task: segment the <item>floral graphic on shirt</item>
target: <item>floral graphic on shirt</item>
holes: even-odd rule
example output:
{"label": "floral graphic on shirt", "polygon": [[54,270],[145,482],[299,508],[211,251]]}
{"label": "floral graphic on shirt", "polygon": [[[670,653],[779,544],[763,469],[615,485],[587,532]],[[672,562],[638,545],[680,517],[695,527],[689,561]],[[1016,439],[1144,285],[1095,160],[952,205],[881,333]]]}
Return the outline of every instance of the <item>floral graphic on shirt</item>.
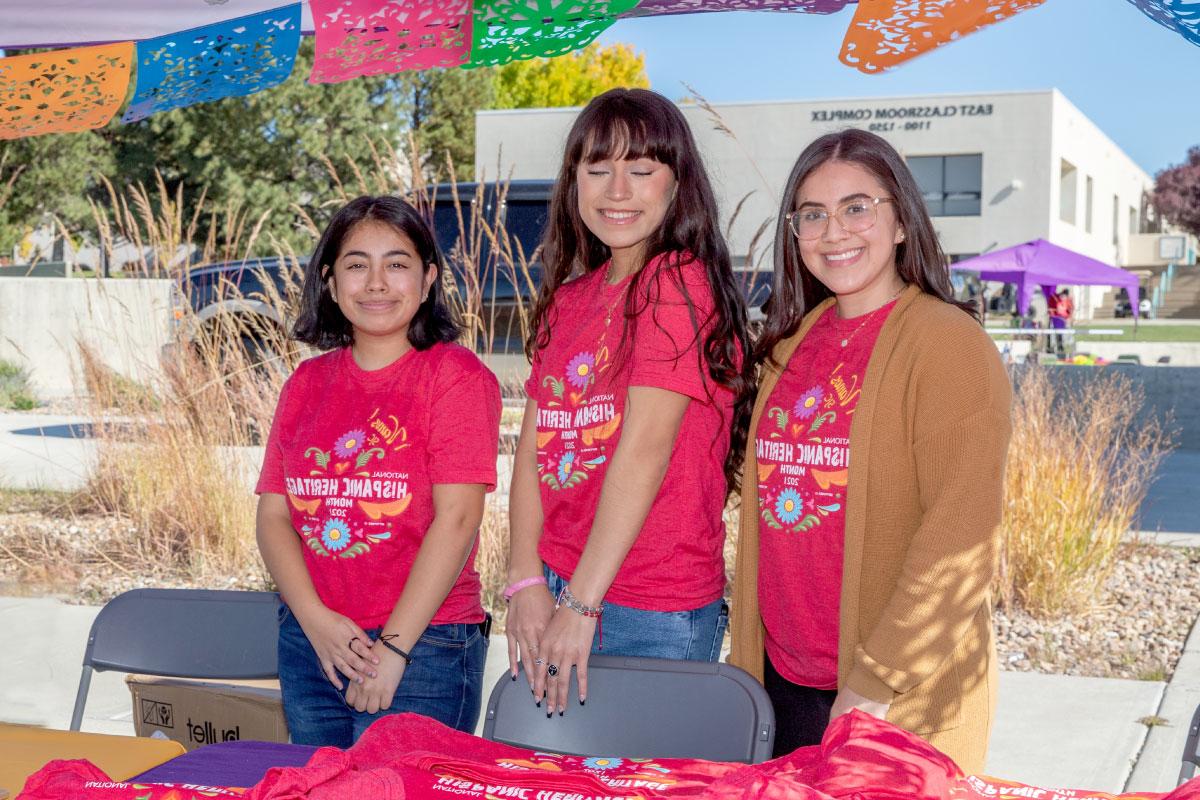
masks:
{"label": "floral graphic on shirt", "polygon": [[350,543],[350,526],[342,519],[328,519],[325,524],[321,533],[321,542],[327,550],[335,553],[345,549]]}
{"label": "floral graphic on shirt", "polygon": [[[850,377],[849,382],[841,375],[844,364],[840,363],[831,372],[830,377],[811,386],[801,394],[790,408],[780,405],[770,407],[764,416],[772,424],[766,438],[757,438],[760,520],[768,528],[789,533],[801,533],[819,526],[823,519],[843,509],[845,488],[848,482],[848,447],[843,439],[827,440],[822,428],[838,420],[839,413],[852,415],[860,392],[857,375]],[[806,474],[810,483],[807,488],[797,477]],[[779,469],[785,470],[772,483],[771,479]]]}
{"label": "floral graphic on shirt", "polygon": [[792,525],[800,519],[803,509],[803,500],[797,491],[789,488],[781,492],[778,496],[775,503],[775,515],[780,522],[786,525]]}
{"label": "floral graphic on shirt", "polygon": [[349,458],[361,449],[365,433],[361,430],[352,430],[342,435],[337,441],[334,446],[334,451],[340,458]]}
{"label": "floral graphic on shirt", "polygon": [[[313,466],[305,476],[287,476],[287,497],[292,507],[308,519],[298,529],[309,550],[321,557],[355,558],[371,551],[371,547],[394,538],[389,520],[404,513],[411,503],[407,480],[381,479],[369,469],[372,463],[384,459],[388,454],[411,446],[406,429],[395,416],[382,417],[378,408],[367,419],[368,425],[352,428],[336,438],[328,450],[314,444],[303,451],[303,459]],[[358,525],[346,516],[346,508],[356,504],[368,521]]]}
{"label": "floral graphic on shirt", "polygon": [[797,419],[804,420],[815,414],[825,394],[823,388],[818,384],[805,391],[794,405],[792,413]]}
{"label": "floral graphic on shirt", "polygon": [[[590,473],[605,462],[608,458],[603,455],[579,463],[580,468],[576,469],[575,464],[577,457],[576,451],[565,451],[558,458],[557,464],[553,469],[542,474],[540,480],[555,490],[574,487],[588,478]],[[539,462],[539,470],[543,466]]]}
{"label": "floral graphic on shirt", "polygon": [[569,451],[562,454],[556,472],[556,478],[559,484],[566,482],[572,473],[572,468],[576,454],[574,451]]}
{"label": "floral graphic on shirt", "polygon": [[609,770],[621,767],[624,763],[623,759],[615,757],[588,757],[583,762],[583,766],[588,769],[603,770]]}
{"label": "floral graphic on shirt", "polygon": [[563,377],[548,374],[542,379],[541,386],[550,390],[550,397],[539,403],[537,440],[539,481],[555,492],[575,487],[587,480],[593,472],[608,461],[608,447],[605,443],[619,431],[622,415],[617,412],[611,395],[595,395],[594,390],[599,376],[611,366],[609,349],[601,341],[595,350],[578,352],[568,360]]}
{"label": "floral graphic on shirt", "polygon": [[594,379],[594,375],[596,364],[596,358],[592,353],[584,352],[575,355],[568,363],[566,379],[579,390],[585,390]]}

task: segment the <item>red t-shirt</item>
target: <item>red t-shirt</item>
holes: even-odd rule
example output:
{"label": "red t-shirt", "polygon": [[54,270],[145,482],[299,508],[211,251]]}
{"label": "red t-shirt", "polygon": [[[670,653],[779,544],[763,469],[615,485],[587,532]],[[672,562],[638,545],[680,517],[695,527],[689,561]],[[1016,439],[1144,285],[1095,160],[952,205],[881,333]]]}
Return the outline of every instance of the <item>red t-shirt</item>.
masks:
{"label": "red t-shirt", "polygon": [[[698,357],[714,306],[704,266],[695,261],[673,268],[664,255],[647,264],[640,282],[637,319],[624,328],[623,310],[631,279],[607,286],[603,267],[561,286],[550,309],[551,339],[546,348],[537,352],[525,391],[537,404],[537,459],[544,524],[538,552],[545,563],[568,580],[576,567],[594,520],[607,467],[619,441],[628,387],[639,386],[666,389],[690,397],[665,475],[643,526],[606,596],[609,601],[646,610],[673,611],[694,609],[722,597],[724,585],[723,547],[725,532],[722,516],[726,493],[723,466],[728,450],[733,407],[733,393],[713,383]],[[623,332],[632,339],[621,347]],[[691,301],[690,311],[681,284]]]}
{"label": "red t-shirt", "polygon": [[894,305],[893,301],[864,318],[840,319],[834,306],[824,312],[795,351],[767,402],[755,434],[758,475],[760,544],[759,593],[767,654],[780,675],[793,683],[821,689],[837,688],[839,617],[844,545],[844,525],[850,451],[850,429],[870,355],[881,328]]}
{"label": "red t-shirt", "polygon": [[[275,415],[256,492],[285,494],[295,530],[302,539],[305,562],[322,603],[366,628],[381,627],[394,609],[420,545],[434,517],[433,484],[486,484],[491,491],[495,487],[501,401],[497,379],[472,352],[456,344],[437,344],[425,351],[412,350],[382,370],[364,371],[346,347],[303,362],[285,384]],[[473,549],[466,565],[431,623],[436,624],[478,622],[484,619]]]}

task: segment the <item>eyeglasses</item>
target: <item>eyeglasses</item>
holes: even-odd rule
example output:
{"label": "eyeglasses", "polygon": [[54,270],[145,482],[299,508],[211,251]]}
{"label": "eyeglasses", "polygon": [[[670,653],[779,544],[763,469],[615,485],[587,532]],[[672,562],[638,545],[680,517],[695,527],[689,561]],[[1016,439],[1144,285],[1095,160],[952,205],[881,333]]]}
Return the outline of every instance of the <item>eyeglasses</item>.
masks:
{"label": "eyeglasses", "polygon": [[870,229],[877,222],[877,208],[880,203],[895,202],[892,198],[880,197],[878,198],[862,198],[848,201],[838,206],[831,215],[825,208],[811,206],[789,212],[785,216],[789,228],[798,239],[808,241],[821,238],[825,234],[831,216],[835,218],[840,226],[847,232],[860,233]]}

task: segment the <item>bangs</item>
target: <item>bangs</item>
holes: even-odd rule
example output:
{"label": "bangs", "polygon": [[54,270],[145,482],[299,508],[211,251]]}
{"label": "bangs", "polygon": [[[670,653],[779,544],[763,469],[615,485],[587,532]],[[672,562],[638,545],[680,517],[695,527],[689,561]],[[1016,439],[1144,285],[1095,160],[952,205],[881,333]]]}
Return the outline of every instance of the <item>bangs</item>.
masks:
{"label": "bangs", "polygon": [[601,110],[588,126],[589,133],[580,144],[580,151],[575,159],[576,163],[592,164],[605,160],[632,160],[647,158],[676,169],[678,158],[676,142],[678,134],[672,131],[666,121],[651,115],[621,113],[627,109],[609,107]]}

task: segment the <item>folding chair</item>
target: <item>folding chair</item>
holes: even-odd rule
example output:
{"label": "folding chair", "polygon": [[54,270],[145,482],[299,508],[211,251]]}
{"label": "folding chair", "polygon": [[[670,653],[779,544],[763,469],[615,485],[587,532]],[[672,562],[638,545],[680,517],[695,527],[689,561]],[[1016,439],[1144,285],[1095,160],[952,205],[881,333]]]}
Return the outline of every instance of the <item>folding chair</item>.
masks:
{"label": "folding chair", "polygon": [[1198,706],[1191,720],[1183,755],[1183,762],[1178,783],[1182,784],[1195,776],[1197,769],[1200,764],[1200,706]]}
{"label": "folding chair", "polygon": [[135,672],[168,677],[247,679],[277,677],[278,595],[271,592],[212,590],[140,589],[119,594],[103,607],[92,624],[84,657],[81,678],[69,728],[79,731],[93,671]]}
{"label": "folding chair", "polygon": [[756,763],[771,758],[775,730],[774,711],[764,688],[745,671],[727,664],[638,658],[592,656],[588,663],[588,704],[579,706],[577,679],[572,675],[566,713],[561,717],[556,713],[547,719],[545,706],[536,707],[523,673],[514,682],[507,672],[497,681],[486,706],[483,738],[562,754],[668,758],[698,758],[717,761]]}

